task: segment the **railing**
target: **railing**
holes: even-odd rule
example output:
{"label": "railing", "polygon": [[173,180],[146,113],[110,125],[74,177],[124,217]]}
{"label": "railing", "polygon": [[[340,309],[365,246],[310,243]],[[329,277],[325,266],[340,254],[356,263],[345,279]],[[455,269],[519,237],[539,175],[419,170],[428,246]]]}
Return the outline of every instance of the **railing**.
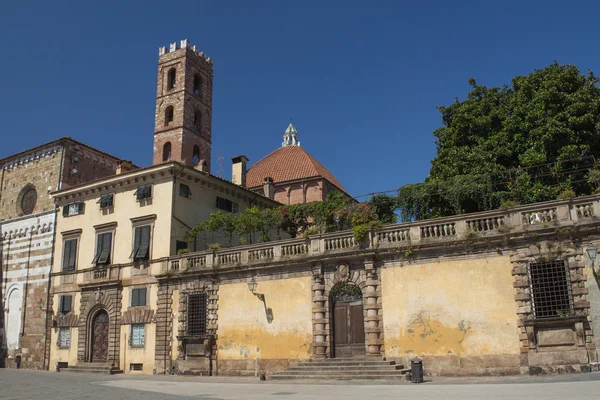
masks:
{"label": "railing", "polygon": [[[582,223],[592,223],[592,217],[600,214],[600,195],[514,207],[507,210],[497,210],[386,226],[369,234],[368,240],[357,242],[352,231],[346,231],[314,235],[307,238],[288,239],[274,242],[220,249],[216,251],[206,251],[170,257],[167,261],[162,261],[162,272],[185,270],[191,268],[219,268],[248,263],[276,263],[280,260],[314,257],[332,252],[336,253],[353,252],[364,249],[404,247],[416,245],[422,241],[440,242],[473,239],[473,235],[483,235],[487,237],[525,230],[547,228],[548,224],[568,226],[582,219]],[[98,270],[91,279],[110,279],[106,271]]]}
{"label": "railing", "polygon": [[308,245],[306,242],[302,242],[304,243],[285,245],[281,246],[281,255],[284,256],[291,256],[307,254],[308,252]]}
{"label": "railing", "polygon": [[380,246],[381,245],[391,244],[403,242],[410,241],[411,237],[410,236],[410,229],[404,228],[396,228],[391,230],[384,230],[377,232],[377,240]]}
{"label": "railing", "polygon": [[431,225],[421,227],[421,231],[420,238],[434,238],[452,236],[456,235],[455,223],[443,223],[439,224]]}
{"label": "railing", "polygon": [[474,232],[478,232],[495,231],[501,226],[505,224],[504,220],[504,216],[495,216],[493,217],[476,219],[472,220],[466,220],[467,228]]}
{"label": "railing", "polygon": [[273,247],[267,247],[269,248],[250,250],[248,252],[248,259],[249,261],[253,261],[269,259],[273,259],[274,257],[274,251]]}
{"label": "railing", "polygon": [[343,236],[345,237],[340,237],[329,239],[325,239],[324,243],[325,245],[325,250],[336,250],[352,248],[357,246],[356,240],[355,240],[354,236]]}
{"label": "railing", "polygon": [[217,254],[217,264],[220,265],[235,264],[240,263],[241,259],[241,253],[242,252],[238,251],[236,252],[232,252],[221,254]]}
{"label": "railing", "polygon": [[84,274],[84,281],[89,282],[117,280],[119,279],[119,267],[111,266],[102,266],[100,267],[94,267],[93,269],[87,270]]}

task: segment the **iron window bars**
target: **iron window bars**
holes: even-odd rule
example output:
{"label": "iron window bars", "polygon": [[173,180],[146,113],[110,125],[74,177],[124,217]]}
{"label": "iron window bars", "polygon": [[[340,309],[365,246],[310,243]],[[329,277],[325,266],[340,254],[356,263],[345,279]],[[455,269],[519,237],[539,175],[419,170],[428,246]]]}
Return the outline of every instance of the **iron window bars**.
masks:
{"label": "iron window bars", "polygon": [[206,325],[207,317],[206,319],[207,307],[207,298],[206,293],[192,293],[187,295],[187,324],[186,331],[188,336],[200,336],[206,334]]}
{"label": "iron window bars", "polygon": [[535,317],[540,319],[571,316],[573,313],[573,299],[568,267],[563,259],[550,261],[530,263],[528,268],[533,309]]}

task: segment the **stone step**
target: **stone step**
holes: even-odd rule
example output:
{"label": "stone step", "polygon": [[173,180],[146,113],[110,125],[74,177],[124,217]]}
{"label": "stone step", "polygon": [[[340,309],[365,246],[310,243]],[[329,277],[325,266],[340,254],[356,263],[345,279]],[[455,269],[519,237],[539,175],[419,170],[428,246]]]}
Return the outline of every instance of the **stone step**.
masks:
{"label": "stone step", "polygon": [[61,372],[79,373],[102,374],[107,374],[107,375],[120,373],[124,372],[117,367],[111,365],[87,363],[78,365],[70,366],[66,368],[61,368]]}
{"label": "stone step", "polygon": [[340,366],[356,366],[369,367],[388,366],[392,366],[396,364],[392,361],[386,362],[387,361],[375,362],[377,361],[367,362],[369,361],[361,362],[353,362],[347,361],[345,362],[301,362],[296,365],[299,366],[312,366],[317,367]]}
{"label": "stone step", "polygon": [[352,371],[336,370],[316,370],[312,371],[294,370],[289,370],[280,372],[274,373],[273,376],[278,375],[312,375],[317,374],[330,376],[331,375],[340,375],[352,377],[356,376],[371,375],[383,375],[398,374],[402,375],[402,370],[361,370],[363,371],[356,370]]}
{"label": "stone step", "polygon": [[286,370],[288,371],[314,371],[335,372],[346,371],[350,373],[356,371],[395,371],[404,369],[402,365],[389,365],[385,366],[374,366],[367,368],[363,366],[303,366],[291,367]]}
{"label": "stone step", "polygon": [[273,375],[269,377],[269,380],[406,380],[405,375],[399,374],[388,373],[386,374],[354,375],[335,375],[313,374],[292,375],[288,374]]}

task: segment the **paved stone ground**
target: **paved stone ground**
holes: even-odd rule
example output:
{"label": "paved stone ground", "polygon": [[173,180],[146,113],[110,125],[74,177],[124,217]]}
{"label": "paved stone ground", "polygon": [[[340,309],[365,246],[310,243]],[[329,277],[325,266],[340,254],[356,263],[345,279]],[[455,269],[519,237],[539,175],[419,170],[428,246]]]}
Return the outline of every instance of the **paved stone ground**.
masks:
{"label": "paved stone ground", "polygon": [[568,375],[553,377],[458,378],[430,378],[426,383],[418,385],[403,383],[398,384],[361,382],[347,382],[332,384],[260,382],[253,378],[211,378],[127,375],[110,376],[0,369],[0,399],[5,400],[41,399],[80,400],[112,399],[179,400],[190,398],[203,400],[272,399],[294,400],[307,399],[331,400],[335,399],[356,400],[413,398],[418,399],[447,399],[451,400],[478,399],[492,400],[533,399],[555,400],[572,399],[598,399],[600,391],[600,373]]}

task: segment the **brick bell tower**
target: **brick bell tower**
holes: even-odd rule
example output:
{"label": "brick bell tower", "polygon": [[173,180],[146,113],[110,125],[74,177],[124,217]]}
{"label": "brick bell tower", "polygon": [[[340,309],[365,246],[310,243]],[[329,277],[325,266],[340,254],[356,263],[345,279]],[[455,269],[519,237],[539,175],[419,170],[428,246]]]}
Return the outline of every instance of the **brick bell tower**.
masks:
{"label": "brick bell tower", "polygon": [[168,47],[160,47],[159,52],[157,90],[154,139],[153,165],[159,164],[171,160],[182,162],[189,166],[210,172],[211,146],[212,96],[213,62],[187,40],[183,40],[179,43],[174,43]]}

